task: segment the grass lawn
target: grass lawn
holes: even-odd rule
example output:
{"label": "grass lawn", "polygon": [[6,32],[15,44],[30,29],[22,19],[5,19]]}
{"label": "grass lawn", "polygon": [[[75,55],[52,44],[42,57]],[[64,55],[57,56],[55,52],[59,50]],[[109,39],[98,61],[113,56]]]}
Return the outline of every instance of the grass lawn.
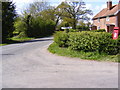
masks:
{"label": "grass lawn", "polygon": [[118,57],[119,59],[120,55],[111,55],[101,54],[101,55],[95,52],[87,52],[79,51],[71,50],[67,48],[63,48],[58,46],[56,43],[52,43],[49,47],[48,49],[51,53],[56,54],[62,56],[75,57],[83,59],[92,60],[103,61],[107,61],[118,62]]}

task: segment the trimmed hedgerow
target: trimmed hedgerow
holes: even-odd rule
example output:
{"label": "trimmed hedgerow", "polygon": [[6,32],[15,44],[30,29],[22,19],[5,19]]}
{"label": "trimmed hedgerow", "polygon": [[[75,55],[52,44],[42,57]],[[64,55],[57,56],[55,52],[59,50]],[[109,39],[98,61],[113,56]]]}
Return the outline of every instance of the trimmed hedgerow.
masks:
{"label": "trimmed hedgerow", "polygon": [[118,40],[112,40],[112,35],[111,33],[101,32],[80,32],[78,33],[70,33],[69,38],[69,48],[75,50],[81,50],[87,52],[93,52],[95,51],[100,53],[113,54],[118,54],[119,52],[119,47]]}
{"label": "trimmed hedgerow", "polygon": [[101,29],[97,30],[91,30],[91,32],[106,32],[106,30],[104,29]]}
{"label": "trimmed hedgerow", "polygon": [[55,34],[55,38],[54,40],[60,47],[63,46],[61,47],[66,47],[66,46],[70,49],[80,51],[88,52],[92,52],[105,53],[109,55],[114,55],[119,53],[119,49],[120,39],[114,40],[112,40],[112,35],[111,33],[101,32],[88,32],[85,31],[81,32],[69,32],[71,33],[58,32]]}
{"label": "trimmed hedgerow", "polygon": [[60,48],[61,47],[67,47],[68,45],[67,41],[68,43],[68,34],[67,33],[63,31],[59,31],[58,33],[57,31],[55,35],[54,33],[54,42],[58,44]]}

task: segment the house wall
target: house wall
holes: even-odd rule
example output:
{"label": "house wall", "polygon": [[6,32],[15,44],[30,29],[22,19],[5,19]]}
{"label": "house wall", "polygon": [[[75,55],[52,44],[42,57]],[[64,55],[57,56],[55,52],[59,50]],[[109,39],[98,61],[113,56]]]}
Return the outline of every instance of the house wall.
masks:
{"label": "house wall", "polygon": [[[118,14],[118,27],[120,28],[120,11]],[[120,29],[119,31],[120,34]]]}
{"label": "house wall", "polygon": [[118,25],[120,28],[120,11],[118,14]]}
{"label": "house wall", "polygon": [[116,16],[111,16],[113,17],[109,17],[109,21],[106,20],[106,18],[102,18],[99,20],[97,19],[93,20],[93,25],[97,26],[99,28],[100,26],[100,29],[106,29],[107,32],[107,28],[106,24],[114,24],[115,26],[116,22]]}

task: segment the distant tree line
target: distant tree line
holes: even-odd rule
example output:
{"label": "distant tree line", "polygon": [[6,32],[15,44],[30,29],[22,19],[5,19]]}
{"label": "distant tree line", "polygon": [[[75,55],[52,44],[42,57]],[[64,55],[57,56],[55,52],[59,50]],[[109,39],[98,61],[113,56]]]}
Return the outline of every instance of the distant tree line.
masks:
{"label": "distant tree line", "polygon": [[36,37],[34,38],[48,36],[53,34],[55,30],[60,29],[60,27],[65,26],[70,26],[74,28],[72,29],[76,29],[80,20],[85,21],[89,21],[89,17],[86,15],[92,15],[92,11],[88,9],[86,9],[85,4],[85,2],[78,0],[79,1],[63,2],[56,7],[51,6],[50,3],[46,2],[35,2],[31,3],[27,9],[22,12],[22,15],[17,15],[15,11],[15,4],[12,3],[12,1],[8,2],[2,2],[2,24],[3,29],[2,27],[3,34],[2,32],[3,43],[5,41],[7,41],[7,39],[13,37],[13,35],[17,35],[18,38],[25,37]]}

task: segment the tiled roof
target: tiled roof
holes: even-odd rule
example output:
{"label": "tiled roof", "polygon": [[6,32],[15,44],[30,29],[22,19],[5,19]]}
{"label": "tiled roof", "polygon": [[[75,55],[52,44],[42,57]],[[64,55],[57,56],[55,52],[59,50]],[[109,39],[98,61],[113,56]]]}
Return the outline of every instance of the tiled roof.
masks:
{"label": "tiled roof", "polygon": [[118,5],[114,5],[109,11],[107,8],[105,8],[98,13],[98,14],[93,17],[93,19],[99,18],[102,17],[114,15],[119,9],[120,11],[120,4],[116,4]]}

